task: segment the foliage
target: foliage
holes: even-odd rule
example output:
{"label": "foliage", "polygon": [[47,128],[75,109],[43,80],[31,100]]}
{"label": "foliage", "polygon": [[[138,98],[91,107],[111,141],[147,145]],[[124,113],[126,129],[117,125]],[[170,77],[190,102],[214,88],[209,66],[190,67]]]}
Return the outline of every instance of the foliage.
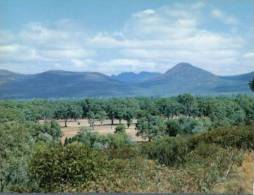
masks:
{"label": "foliage", "polygon": [[221,128],[210,131],[205,133],[194,135],[191,139],[191,141],[193,145],[197,145],[199,142],[212,143],[218,144],[225,148],[230,147],[235,147],[245,149],[254,149],[254,124],[247,126],[237,126],[229,128]]}
{"label": "foliage", "polygon": [[52,121],[44,123],[43,125],[35,125],[34,128],[33,133],[32,133],[35,138],[36,136],[38,140],[45,141],[48,139],[59,141],[62,135],[62,133],[59,125],[56,121],[52,120]]}
{"label": "foliage", "polygon": [[181,137],[163,137],[165,138],[161,138],[154,141],[149,145],[145,147],[144,148],[143,153],[147,155],[149,159],[154,159],[158,160],[161,164],[170,165],[170,166],[180,164],[184,162],[185,162],[187,153],[189,152],[189,148],[188,141],[185,139]]}
{"label": "foliage", "polygon": [[254,79],[253,77],[252,81],[249,82],[250,89],[253,91],[254,91]]}
{"label": "foliage", "polygon": [[117,125],[115,129],[115,133],[125,133],[126,129],[125,125],[124,124],[121,124]]}
{"label": "foliage", "polygon": [[119,133],[121,132],[113,134],[109,134],[107,135],[108,143],[108,147],[111,149],[116,149],[124,147],[127,145],[131,145],[131,143],[132,143],[130,139],[126,133]]}
{"label": "foliage", "polygon": [[149,140],[149,142],[153,138],[163,133],[163,132],[165,128],[165,124],[164,120],[157,116],[148,115],[148,116],[138,119],[136,126],[137,131],[137,135]]}
{"label": "foliage", "polygon": [[11,122],[9,123],[0,123],[0,164],[0,192],[6,191],[4,192],[9,191],[12,187],[17,185],[22,186],[27,186],[29,179],[27,173],[27,161],[32,150],[31,146],[33,145],[34,141],[31,135],[28,127],[26,124],[22,124],[15,122]]}
{"label": "foliage", "polygon": [[[243,154],[254,149],[254,100],[253,96],[239,95],[231,97],[201,97],[184,94],[176,97],[164,98],[148,98],[144,97],[132,98],[87,99],[75,100],[40,100],[18,101],[0,100],[0,191],[30,192],[53,191],[108,191],[127,192],[131,191],[140,192],[207,192],[216,191],[216,186],[220,185],[234,177],[238,177]],[[64,145],[60,145],[61,129],[55,119],[64,119],[67,126],[68,119],[77,120],[83,117],[87,118],[92,128],[83,129],[75,136],[66,140]],[[119,120],[120,125],[114,126],[116,134],[100,135],[93,130],[94,125],[104,125],[104,119],[110,119],[112,124],[115,125],[115,120]],[[149,142],[136,143],[132,141],[124,131],[136,122],[137,135],[141,136]]]}
{"label": "foliage", "polygon": [[29,172],[32,177],[37,181],[40,188],[44,191],[56,191],[63,190],[64,186],[67,185],[75,186],[83,183],[90,180],[96,180],[97,176],[99,175],[105,164],[105,159],[103,154],[90,148],[78,143],[74,143],[66,146],[59,145],[46,145],[41,147],[36,150],[33,156],[29,165]]}
{"label": "foliage", "polygon": [[81,117],[82,115],[82,110],[80,106],[74,104],[70,104],[63,102],[63,103],[59,105],[56,109],[54,114],[56,119],[64,119],[65,121],[65,127],[67,127],[67,120],[70,119],[75,119],[75,120]]}
{"label": "foliage", "polygon": [[65,141],[65,145],[75,142],[79,142],[86,145],[87,146],[91,148],[101,149],[107,147],[109,141],[108,140],[106,136],[99,135],[98,133],[93,131],[93,130],[87,128],[83,128],[78,134],[73,137],[69,138],[68,137]]}

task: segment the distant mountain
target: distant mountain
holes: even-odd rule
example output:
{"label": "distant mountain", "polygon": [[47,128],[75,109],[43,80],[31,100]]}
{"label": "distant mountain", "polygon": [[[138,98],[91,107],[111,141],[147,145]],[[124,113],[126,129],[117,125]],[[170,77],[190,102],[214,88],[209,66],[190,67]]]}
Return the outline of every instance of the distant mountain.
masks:
{"label": "distant mountain", "polygon": [[112,75],[111,78],[125,83],[131,84],[138,83],[153,79],[161,75],[161,73],[153,72],[149,72],[143,71],[139,73],[128,72],[124,72],[117,75]]}
{"label": "distant mountain", "polygon": [[8,82],[4,85],[0,87],[0,98],[47,98],[70,97],[80,97],[87,96],[91,97],[110,96],[123,96],[123,88],[125,88],[125,92],[132,93],[128,86],[123,86],[123,84],[116,81],[105,75],[99,73],[93,72],[78,72],[56,71],[48,71],[43,73],[32,75],[25,76]]}
{"label": "distant mountain", "polygon": [[131,72],[123,73],[111,77],[100,73],[92,72],[80,72],[58,71],[49,71],[38,74],[30,75],[26,75],[18,74],[3,70],[0,70],[0,98],[50,98],[73,97],[105,97],[128,96],[170,96],[185,93],[191,93],[197,95],[221,95],[241,93],[251,93],[248,87],[248,83],[254,76],[254,72],[240,75],[230,76],[218,76],[200,68],[194,66],[188,63],[180,63],[175,66],[163,74],[157,73],[142,72],[137,74]]}
{"label": "distant mountain", "polygon": [[249,79],[253,73],[251,73],[244,75],[237,75],[233,77],[232,76],[228,77],[220,77],[200,68],[194,66],[188,63],[179,63],[171,69],[166,72],[159,77],[139,84],[140,88],[141,87],[149,86],[149,93],[159,95],[169,95],[167,94],[176,95],[182,93],[190,93],[199,95],[212,94],[244,93],[250,91],[248,87],[248,83]]}
{"label": "distant mountain", "polygon": [[10,80],[14,80],[18,78],[23,76],[23,75],[15,73],[5,70],[0,69],[0,86],[7,82],[12,81]]}
{"label": "distant mountain", "polygon": [[219,78],[230,80],[240,81],[244,81],[248,80],[248,81],[252,80],[254,75],[254,71],[249,73],[239,75],[227,76],[222,76]]}

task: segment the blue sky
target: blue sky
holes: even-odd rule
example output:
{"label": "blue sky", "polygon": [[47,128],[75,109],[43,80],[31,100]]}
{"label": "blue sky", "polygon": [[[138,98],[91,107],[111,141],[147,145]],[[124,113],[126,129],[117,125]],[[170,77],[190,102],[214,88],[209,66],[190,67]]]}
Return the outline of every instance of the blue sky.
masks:
{"label": "blue sky", "polygon": [[59,69],[75,71],[98,71],[107,74],[115,74],[125,71],[141,72],[142,70],[164,72],[179,62],[188,62],[219,75],[239,74],[254,70],[254,0],[248,0],[168,0],[46,0],[0,0],[0,68],[23,73],[35,73],[53,69]]}

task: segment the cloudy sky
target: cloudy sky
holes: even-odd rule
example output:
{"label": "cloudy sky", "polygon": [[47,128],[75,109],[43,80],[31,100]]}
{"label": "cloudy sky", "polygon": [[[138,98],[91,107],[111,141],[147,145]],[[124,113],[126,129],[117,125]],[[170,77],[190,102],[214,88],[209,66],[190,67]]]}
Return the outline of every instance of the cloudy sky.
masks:
{"label": "cloudy sky", "polygon": [[48,70],[97,71],[107,74],[115,74],[125,71],[139,72],[144,70],[149,71],[164,72],[180,62],[187,62],[217,74],[222,75],[240,74],[254,70],[254,0],[147,0],[21,0],[0,0],[0,68],[23,73],[35,73]]}

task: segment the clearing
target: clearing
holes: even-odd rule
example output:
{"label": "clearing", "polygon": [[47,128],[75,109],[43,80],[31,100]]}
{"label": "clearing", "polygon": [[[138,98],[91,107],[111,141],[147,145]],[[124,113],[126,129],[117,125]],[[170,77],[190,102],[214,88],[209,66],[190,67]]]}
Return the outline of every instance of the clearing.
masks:
{"label": "clearing", "polygon": [[[64,126],[64,120],[57,120],[61,128],[62,132],[63,136],[62,134],[61,142],[64,143],[65,139],[71,137],[75,136],[80,130],[80,129],[85,127],[90,128],[91,128],[87,119],[81,119],[76,121],[69,119],[67,123],[67,127]],[[94,131],[99,133],[100,134],[105,135],[110,133],[114,133],[115,129],[115,128],[119,123],[118,119],[114,121],[114,125],[112,127],[111,125],[111,121],[109,120],[105,120],[102,125],[100,122],[95,121]],[[129,128],[127,128],[127,124],[126,127],[126,132],[129,137],[134,141],[144,141],[144,139],[140,137],[136,136],[137,130],[136,132],[135,125],[135,121],[136,123],[135,119]],[[123,120],[121,123],[124,124],[126,124],[126,121]],[[44,121],[40,121],[40,123],[44,123]]]}

